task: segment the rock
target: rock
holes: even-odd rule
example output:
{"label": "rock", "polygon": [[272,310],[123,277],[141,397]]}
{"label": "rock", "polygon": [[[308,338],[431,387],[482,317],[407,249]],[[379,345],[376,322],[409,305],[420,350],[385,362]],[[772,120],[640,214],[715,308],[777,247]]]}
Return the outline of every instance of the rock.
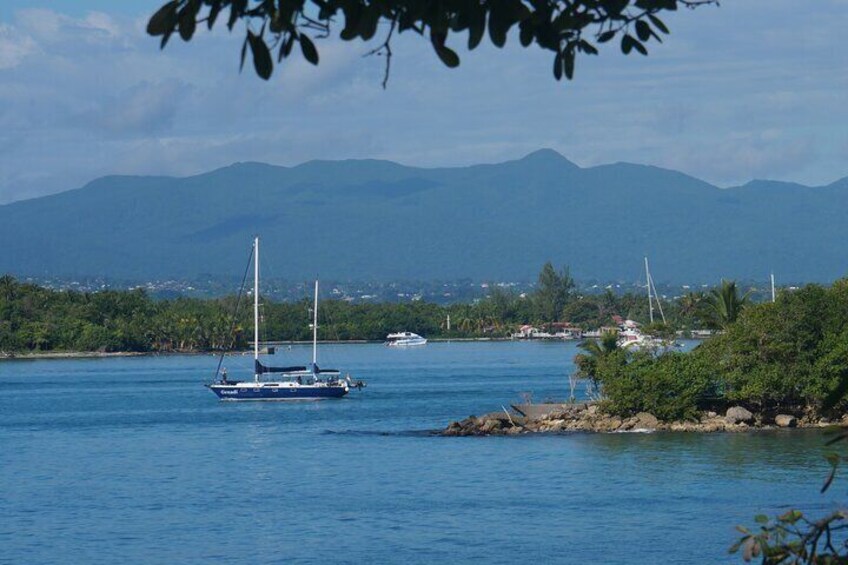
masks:
{"label": "rock", "polygon": [[484,434],[490,434],[500,430],[502,426],[501,420],[497,419],[486,419],[480,427],[479,431]]}
{"label": "rock", "polygon": [[692,422],[676,421],[671,423],[670,427],[671,431],[680,432],[691,432],[697,430],[696,426]]}
{"label": "rock", "polygon": [[602,418],[595,422],[595,430],[603,432],[614,431],[620,428],[622,424],[622,420],[618,418],[614,417],[609,417],[607,418]]}
{"label": "rock", "polygon": [[596,405],[591,405],[586,409],[586,413],[589,415],[595,415],[598,411],[598,406]]}
{"label": "rock", "polygon": [[569,409],[571,405],[560,403],[543,403],[539,404],[515,404],[511,406],[515,411],[531,420],[542,420],[550,417],[555,413],[559,413]]}
{"label": "rock", "polygon": [[706,414],[705,414],[708,419],[716,418],[717,417],[717,413],[713,411],[707,411]]}
{"label": "rock", "polygon": [[728,409],[726,413],[725,420],[730,424],[748,423],[753,421],[754,415],[749,411],[742,407],[736,406]]}
{"label": "rock", "polygon": [[548,429],[551,431],[560,431],[564,429],[566,424],[566,420],[562,419],[550,420],[548,424]]}
{"label": "rock", "polygon": [[797,427],[797,420],[793,415],[780,414],[775,417],[775,424],[780,427]]}
{"label": "rock", "polygon": [[722,421],[717,419],[713,419],[704,423],[701,428],[702,432],[711,433],[724,430],[725,428],[725,423]]}
{"label": "rock", "polygon": [[631,417],[624,420],[620,426],[619,430],[626,431],[633,430],[636,426],[637,420],[635,417]]}
{"label": "rock", "polygon": [[640,412],[634,417],[635,421],[632,428],[643,429],[655,429],[659,423],[658,419],[652,414],[645,412]]}
{"label": "rock", "polygon": [[477,422],[477,420],[476,416],[469,416],[459,422],[460,426],[464,428],[470,427],[472,426],[476,426]]}

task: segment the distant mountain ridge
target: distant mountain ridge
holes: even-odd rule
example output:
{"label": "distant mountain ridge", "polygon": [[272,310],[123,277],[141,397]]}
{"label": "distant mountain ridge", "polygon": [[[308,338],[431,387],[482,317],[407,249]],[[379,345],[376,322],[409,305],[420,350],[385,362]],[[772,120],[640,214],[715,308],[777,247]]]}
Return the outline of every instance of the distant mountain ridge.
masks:
{"label": "distant mountain ridge", "polygon": [[513,161],[453,168],[417,168],[379,160],[313,161],[292,167],[242,162],[188,178],[107,176],[68,192],[0,206],[0,272],[33,276],[109,276],[141,280],[202,275],[230,276],[241,270],[254,233],[263,236],[263,265],[279,278],[303,279],[319,275],[340,280],[531,279],[546,260],[569,265],[577,278],[605,280],[634,280],[640,275],[643,255],[649,255],[658,282],[715,282],[722,277],[764,279],[772,269],[785,281],[828,281],[848,274],[848,177],[821,188],[761,179],[726,190],[682,173],[651,166],[622,163],[582,168],[548,148]]}

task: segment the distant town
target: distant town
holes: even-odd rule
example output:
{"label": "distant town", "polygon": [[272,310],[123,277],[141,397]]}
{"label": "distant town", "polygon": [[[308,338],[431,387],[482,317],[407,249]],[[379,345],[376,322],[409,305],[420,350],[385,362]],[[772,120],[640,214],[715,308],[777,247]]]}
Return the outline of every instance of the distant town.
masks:
{"label": "distant town", "polygon": [[[469,278],[450,281],[322,281],[321,294],[323,298],[341,300],[352,303],[400,303],[421,301],[443,305],[462,303],[473,303],[488,296],[495,288],[520,296],[530,294],[538,288],[536,281],[476,281]],[[75,278],[49,277],[20,277],[19,280],[36,284],[54,290],[93,292],[105,290],[132,290],[141,289],[154,298],[167,299],[182,296],[196,298],[210,298],[236,294],[240,285],[240,280],[208,276],[192,279],[175,279],[140,281],[97,277]],[[313,281],[293,281],[282,279],[271,279],[262,283],[263,294],[276,302],[294,302],[309,297]],[[616,295],[645,293],[645,281],[576,281],[577,293],[586,295],[601,294],[608,291]],[[659,296],[665,300],[674,300],[690,292],[710,289],[720,280],[709,283],[673,284],[656,283]],[[740,281],[740,287],[751,291],[752,300],[757,301],[767,298],[770,284],[766,281]],[[799,289],[799,285],[783,285],[784,289],[792,290]]]}

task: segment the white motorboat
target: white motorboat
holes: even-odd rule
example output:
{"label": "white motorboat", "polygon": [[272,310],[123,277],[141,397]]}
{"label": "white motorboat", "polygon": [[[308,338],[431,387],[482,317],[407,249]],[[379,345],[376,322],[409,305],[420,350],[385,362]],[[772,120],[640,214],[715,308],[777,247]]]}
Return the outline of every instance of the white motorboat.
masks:
{"label": "white motorboat", "polygon": [[426,338],[411,332],[406,331],[402,332],[392,333],[387,336],[385,343],[386,346],[394,347],[398,347],[421,346],[426,345],[427,341]]}

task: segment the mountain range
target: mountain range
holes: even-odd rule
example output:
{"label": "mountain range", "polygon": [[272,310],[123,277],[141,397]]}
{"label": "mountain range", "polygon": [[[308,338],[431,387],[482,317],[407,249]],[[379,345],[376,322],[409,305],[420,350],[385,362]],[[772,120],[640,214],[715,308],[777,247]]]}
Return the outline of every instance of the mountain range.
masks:
{"label": "mountain range", "polygon": [[199,276],[241,276],[254,233],[262,236],[263,271],[274,277],[303,280],[317,275],[340,280],[427,280],[469,278],[481,280],[532,280],[545,261],[569,266],[577,279],[637,280],[647,255],[657,282],[715,282],[723,277],[765,280],[772,270],[781,281],[828,281],[846,275],[848,263],[848,177],[826,186],[810,187],[785,182],[756,180],[740,187],[720,188],[677,171],[626,163],[581,168],[552,150],[540,150],[515,161],[455,168],[417,168],[379,160],[313,161],[293,167],[243,162],[192,177],[103,176],[78,189],[0,206],[0,271],[20,276],[102,276],[144,280]]}

